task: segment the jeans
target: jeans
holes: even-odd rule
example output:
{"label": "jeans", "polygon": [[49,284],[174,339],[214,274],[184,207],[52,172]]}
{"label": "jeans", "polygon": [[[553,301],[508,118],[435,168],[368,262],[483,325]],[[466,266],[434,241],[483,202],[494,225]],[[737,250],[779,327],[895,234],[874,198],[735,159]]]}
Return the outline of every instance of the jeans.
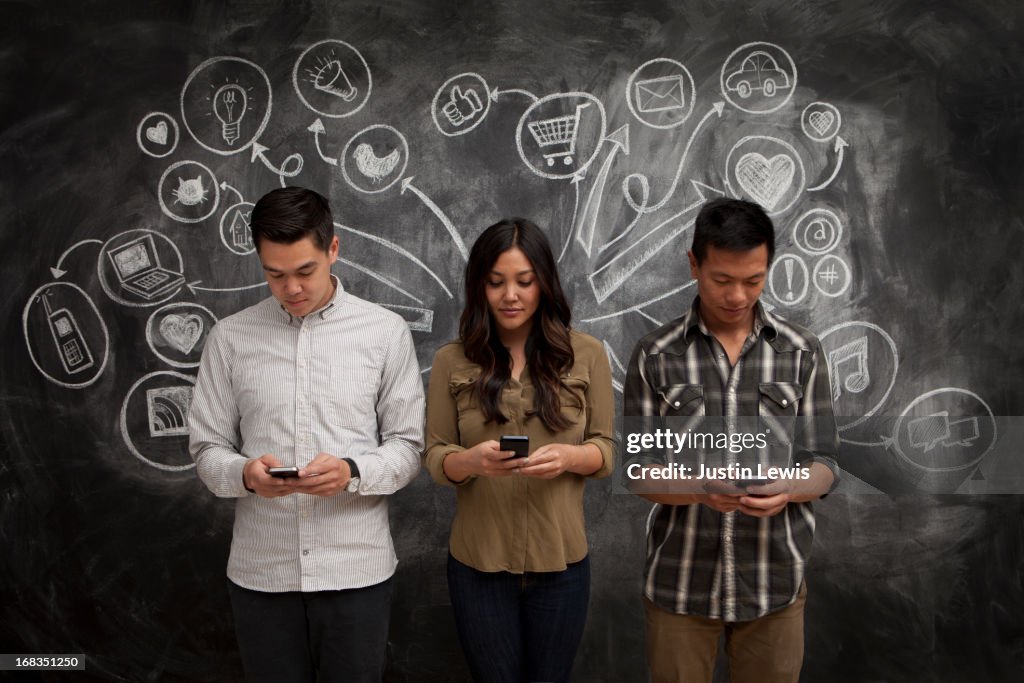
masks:
{"label": "jeans", "polygon": [[569,565],[564,571],[515,574],[504,572],[482,572],[461,563],[449,555],[448,564],[448,584],[459,636],[474,680],[480,683],[568,682],[574,658],[584,630],[590,589],[590,558]]}
{"label": "jeans", "polygon": [[236,632],[245,671],[245,680],[250,683],[324,683],[343,682],[380,683],[384,670],[393,581],[390,577],[382,583],[358,589],[332,591],[271,593],[249,590],[228,581]]}

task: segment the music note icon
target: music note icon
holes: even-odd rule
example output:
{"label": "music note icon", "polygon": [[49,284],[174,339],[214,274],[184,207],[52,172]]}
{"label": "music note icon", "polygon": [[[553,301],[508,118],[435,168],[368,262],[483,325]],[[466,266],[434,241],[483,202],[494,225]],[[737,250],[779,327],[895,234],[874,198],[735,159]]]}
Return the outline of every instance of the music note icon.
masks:
{"label": "music note icon", "polygon": [[[828,362],[831,370],[833,383],[833,400],[838,400],[842,393],[842,387],[852,394],[860,393],[866,389],[870,383],[870,376],[867,362],[868,340],[866,336],[862,336],[830,352],[828,356]],[[848,370],[844,380],[842,368],[852,364],[853,367]]]}

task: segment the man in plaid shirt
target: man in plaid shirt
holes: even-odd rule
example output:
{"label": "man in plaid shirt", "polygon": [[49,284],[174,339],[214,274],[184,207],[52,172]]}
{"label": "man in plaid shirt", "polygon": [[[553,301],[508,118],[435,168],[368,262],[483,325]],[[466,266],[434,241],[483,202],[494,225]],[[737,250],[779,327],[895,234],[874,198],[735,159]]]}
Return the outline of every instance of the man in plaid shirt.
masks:
{"label": "man in plaid shirt", "polygon": [[826,357],[817,338],[805,329],[766,312],[758,300],[774,253],[775,237],[772,221],[756,203],[720,198],[705,205],[697,217],[689,259],[698,294],[687,314],[653,331],[638,342],[629,365],[624,393],[624,415],[649,417],[649,423],[669,424],[672,418],[714,420],[735,426],[741,418],[756,418],[786,434],[772,434],[773,447],[783,444],[791,465],[800,464],[802,474],[760,485],[701,478],[696,464],[691,471],[700,489],[684,492],[661,485],[632,488],[655,504],[648,527],[644,598],[647,629],[647,651],[653,681],[711,682],[720,638],[724,633],[732,683],[790,683],[798,680],[803,658],[804,571],[812,543],[815,522],[811,502],[835,488],[840,474],[835,460],[838,446]]}

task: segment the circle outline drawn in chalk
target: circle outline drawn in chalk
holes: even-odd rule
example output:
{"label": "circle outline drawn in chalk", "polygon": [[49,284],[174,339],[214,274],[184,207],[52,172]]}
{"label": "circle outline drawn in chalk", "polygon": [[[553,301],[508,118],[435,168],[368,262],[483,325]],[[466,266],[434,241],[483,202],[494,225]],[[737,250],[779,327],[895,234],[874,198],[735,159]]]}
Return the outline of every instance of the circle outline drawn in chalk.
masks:
{"label": "circle outline drawn in chalk", "polygon": [[[818,335],[827,359],[830,350],[826,342],[829,336],[845,330],[863,328],[881,337],[892,354],[892,372],[887,385],[875,405],[869,409],[861,411],[855,410],[849,410],[844,413],[836,410],[836,416],[845,415],[853,416],[855,414],[861,415],[851,422],[846,424],[840,424],[837,416],[837,429],[840,433],[863,423],[876,413],[886,402],[895,384],[899,368],[899,352],[894,340],[886,331],[876,324],[865,321],[849,321],[832,326]],[[830,366],[830,373],[833,383],[838,382],[842,378],[835,378]],[[872,376],[872,385],[877,377]]]}
{"label": "circle outline drawn in chalk", "polygon": [[[807,296],[809,289],[810,271],[804,259],[796,254],[784,254],[777,258],[771,267],[768,277],[769,288],[774,299],[780,303],[780,305],[790,306],[798,304]],[[776,289],[776,271],[785,261],[792,261],[796,263],[803,275],[803,282],[798,294],[792,299],[780,297]]]}
{"label": "circle outline drawn in chalk", "polygon": [[[180,137],[180,130],[177,121],[170,115],[164,112],[156,111],[147,113],[141,120],[136,132],[136,140],[142,152],[153,158],[162,158],[168,156],[174,152],[177,147]],[[158,154],[147,148],[143,138],[149,139],[149,131],[152,126],[147,127],[147,122],[154,118],[158,119],[157,125],[162,122],[165,124],[165,134],[169,131],[173,131],[173,141],[169,142],[167,151]],[[166,127],[168,122],[171,127]]]}
{"label": "circle outline drawn in chalk", "polygon": [[[759,135],[750,135],[742,138],[733,145],[726,158],[724,175],[727,188],[733,196],[747,198],[758,203],[769,216],[781,215],[794,206],[806,188],[806,172],[803,159],[792,144],[775,137]],[[786,151],[794,164],[793,174],[787,187],[775,199],[775,206],[788,195],[793,194],[781,208],[769,208],[758,195],[747,188],[739,177],[733,178],[734,165],[732,161],[733,157],[742,146],[756,141],[778,145]],[[734,166],[738,166],[746,162],[750,164],[765,163],[772,165],[779,156],[787,156],[777,153],[769,159],[759,151],[743,153]],[[760,192],[771,188],[754,188]]]}
{"label": "circle outline drawn in chalk", "polygon": [[[437,91],[431,104],[431,115],[435,126],[441,134],[447,137],[455,137],[471,132],[486,118],[491,106],[491,98],[488,84],[482,76],[473,72],[465,72],[456,75],[445,81]],[[464,97],[467,91],[462,83],[458,83],[462,79],[474,79],[478,80],[483,90],[484,95],[481,104],[482,110],[475,112],[469,126],[465,128],[452,131],[446,130],[438,116],[439,111],[444,114],[443,107],[439,108],[438,105],[442,97],[453,97],[452,89],[458,85]]]}
{"label": "circle outline drawn in chalk", "polygon": [[[353,115],[362,109],[368,100],[372,91],[372,75],[367,62],[358,49],[344,41],[336,39],[326,39],[313,44],[304,50],[296,60],[292,72],[292,81],[293,87],[301,102],[314,113],[331,118],[343,118]],[[347,111],[336,113],[319,108],[311,103],[299,84],[299,73],[304,61],[310,53],[328,44],[338,45],[354,54],[358,59],[363,69],[366,80],[365,90],[357,105]],[[339,101],[348,102],[344,90],[332,86],[318,86],[314,83],[313,90],[330,93],[337,98],[331,102]],[[345,87],[354,92],[358,90],[344,70],[340,59],[334,59],[338,64],[335,80],[339,78],[343,80]],[[317,55],[322,59],[326,59],[326,55]],[[314,71],[307,65],[307,71]]]}
{"label": "circle outline drawn in chalk", "polygon": [[[804,133],[811,140],[824,143],[834,138],[838,133],[842,124],[841,114],[835,106],[829,103],[821,101],[815,101],[806,106],[801,114],[801,126]],[[807,129],[809,125],[814,131],[818,130],[816,125],[810,118],[814,113],[829,114],[834,118],[825,130],[825,134],[820,133],[816,135]]]}
{"label": "circle outline drawn in chalk", "polygon": [[[652,128],[666,130],[682,125],[691,115],[695,107],[696,91],[692,76],[686,66],[676,60],[665,58],[656,58],[643,63],[632,72],[626,84],[626,100],[629,110],[638,121]],[[657,113],[684,108],[685,112],[678,120],[665,124],[654,123],[641,116],[638,107],[641,103],[639,99],[641,90],[650,94],[654,107],[649,107],[645,113]],[[641,71],[656,64],[667,64],[676,69],[678,73],[647,79],[642,79],[637,83],[637,77]],[[679,91],[680,104],[676,107],[674,92]]]}
{"label": "circle outline drawn in chalk", "polygon": [[[182,160],[174,163],[165,170],[158,183],[157,193],[160,206],[163,213],[175,221],[191,224],[202,222],[214,214],[219,206],[220,194],[219,182],[213,172],[204,164],[190,160]],[[201,171],[209,175],[211,182],[211,188],[214,194],[209,210],[204,215],[197,217],[180,216],[172,211],[165,200],[164,193],[164,184],[171,172],[188,164],[198,166]],[[189,182],[195,182],[189,178]],[[181,180],[179,175],[179,185]],[[202,201],[206,200],[205,196]]]}
{"label": "circle outline drawn in chalk", "polygon": [[[833,254],[828,254],[819,260],[815,265],[813,270],[812,277],[815,287],[820,293],[827,297],[834,298],[838,297],[845,293],[850,287],[852,283],[852,272],[845,260]],[[826,262],[837,262],[845,273],[843,285],[838,290],[833,292],[825,289],[820,285],[818,277]]]}
{"label": "circle outline drawn in chalk", "polygon": [[[359,131],[348,140],[338,160],[338,165],[347,184],[357,191],[368,194],[375,194],[383,192],[390,188],[402,178],[408,165],[409,155],[409,149],[407,141],[404,135],[392,126],[381,124],[374,124]],[[359,137],[376,130],[384,130],[395,135],[399,144],[394,147],[394,151],[399,151],[401,160],[400,169],[397,164],[381,177],[394,176],[390,181],[376,189],[367,189],[355,183],[347,168],[349,161],[354,155],[349,155],[349,150],[352,145]],[[387,158],[377,158],[371,147],[368,153],[373,155],[373,160],[366,160],[364,164],[369,164],[369,170],[373,172],[373,166],[382,162]],[[365,171],[360,168],[360,162],[356,160],[357,170],[365,175]],[[364,142],[355,148],[357,154]]]}
{"label": "circle outline drawn in chalk", "polygon": [[[147,308],[160,305],[171,299],[185,286],[184,271],[182,255],[176,244],[164,235],[148,229],[131,229],[114,235],[104,243],[100,250],[97,260],[97,272],[100,286],[110,299],[116,303],[130,307]],[[167,270],[180,276],[180,283],[170,288],[160,296],[151,301],[130,300],[115,293],[114,287],[109,280],[107,272],[115,267],[108,253],[111,249],[117,249],[131,242],[148,237],[156,254],[159,268]],[[173,268],[166,262],[159,259],[159,254],[167,252],[158,248],[157,244],[165,245],[174,255],[176,262]],[[118,289],[125,289],[122,285]]]}
{"label": "circle outline drawn in chalk", "polygon": [[[899,415],[893,428],[892,438],[894,449],[901,458],[919,470],[936,473],[954,472],[971,468],[979,464],[994,447],[997,440],[997,424],[991,407],[976,393],[965,389],[953,387],[941,387],[927,392],[915,398]],[[903,429],[903,423],[912,409],[918,404],[944,393],[949,394],[963,394],[978,402],[983,407],[987,414],[987,419],[991,422],[992,434],[991,441],[981,455],[962,465],[943,467],[930,467],[919,463],[904,452],[901,436]],[[948,428],[948,411],[944,416],[947,420]],[[938,417],[943,414],[939,413],[931,416]]]}
{"label": "circle outline drawn in chalk", "polygon": [[[250,214],[255,205],[251,202],[243,200],[235,203],[227,208],[222,214],[219,223],[219,233],[222,244],[232,253],[241,256],[247,256],[255,252],[255,246],[249,237],[249,242],[251,246],[248,250],[242,251],[238,248],[232,245],[226,237],[226,232],[230,232],[230,225],[225,230],[225,224],[228,216],[232,214],[237,208],[244,205],[248,205],[248,211],[244,212]],[[248,221],[246,221],[246,226],[248,230]]]}
{"label": "circle outline drawn in chalk", "polygon": [[[151,351],[160,359],[172,367],[185,369],[196,368],[201,364],[199,357],[193,362],[184,362],[170,358],[159,351],[154,338],[158,331],[157,319],[169,311],[178,310],[198,310],[207,315],[212,323],[208,328],[201,331],[202,336],[201,340],[205,345],[205,341],[213,327],[218,321],[214,313],[204,306],[190,302],[173,302],[164,305],[153,312],[147,321],[145,333],[147,342]],[[182,355],[188,355],[196,350],[197,342],[188,353]]]}
{"label": "circle outline drawn in chalk", "polygon": [[[565,180],[584,173],[596,158],[606,138],[607,132],[607,120],[603,105],[599,99],[588,92],[549,93],[532,104],[519,119],[515,134],[515,141],[520,158],[532,173],[543,178],[555,180]],[[593,105],[600,120],[599,136],[593,150],[583,164],[577,164],[581,155],[577,153],[577,145],[583,112],[588,110]],[[585,100],[585,104],[577,104],[573,113],[563,113],[557,116],[530,120],[532,114],[549,103],[564,99],[570,99]],[[532,141],[541,149],[548,145],[555,149],[548,153],[541,153],[543,160],[540,168],[527,157],[523,144],[523,133],[528,130]],[[552,168],[569,167],[565,173],[554,173],[544,170],[545,166]]]}
{"label": "circle outline drawn in chalk", "polygon": [[[121,406],[119,422],[119,426],[123,441],[133,455],[146,464],[158,469],[166,471],[184,471],[196,467],[195,462],[188,463],[183,465],[170,465],[157,462],[143,455],[130,436],[127,424],[127,414],[129,402],[136,391],[143,383],[157,376],[169,376],[188,381],[194,388],[196,377],[174,371],[166,370],[150,372],[137,380],[130,388],[126,394]],[[186,439],[186,453],[187,451],[187,434]]]}
{"label": "circle outline drawn in chalk", "polygon": [[[744,44],[734,50],[725,60],[720,71],[720,90],[723,96],[732,106],[741,111],[752,114],[768,114],[779,110],[791,100],[796,89],[798,78],[796,65],[787,51],[780,46],[773,43],[757,41]],[[757,109],[739,104],[754,94],[754,90],[760,90],[771,99],[783,87],[787,90],[786,95],[769,108]],[[754,84],[750,83],[750,78],[743,78],[744,72],[756,77],[758,83]],[[742,52],[748,52],[736,65],[730,63]],[[779,84],[784,75],[788,82],[784,85]],[[744,88],[737,84],[748,82],[748,86]],[[739,97],[739,101],[732,96],[731,90]],[[784,65],[789,67],[789,72],[785,71]],[[779,56],[784,57],[780,62]]]}
{"label": "circle outline drawn in chalk", "polygon": [[[242,152],[250,147],[257,141],[268,125],[271,114],[273,102],[272,87],[266,72],[259,66],[250,60],[228,56],[221,56],[208,59],[195,68],[186,80],[181,92],[180,105],[182,120],[186,130],[196,143],[208,151],[224,156],[230,156]],[[186,110],[186,97],[190,86],[201,72],[223,62],[234,62],[253,69],[262,79],[262,85],[265,86],[266,108],[262,119],[258,125],[255,133],[243,144],[235,148],[224,149],[210,145],[202,140],[189,123],[189,119]],[[249,91],[253,88],[244,88],[237,80],[223,84],[219,82],[210,84],[210,94],[198,93],[198,96],[211,101],[210,108],[213,112],[213,98],[220,89],[233,83],[238,85],[240,89]],[[253,97],[249,95],[247,102],[253,101]],[[214,85],[220,86],[215,90]]]}
{"label": "circle outline drawn in chalk", "polygon": [[[85,291],[79,286],[69,282],[52,282],[43,285],[38,288],[30,295],[23,311],[22,317],[24,338],[30,359],[37,370],[49,381],[64,388],[73,389],[81,389],[92,385],[101,377],[109,359],[110,343],[109,331],[96,305]],[[98,322],[103,335],[103,349],[102,358],[93,376],[88,380],[81,382],[67,382],[59,379],[43,369],[41,361],[37,356],[30,341],[29,322],[30,314],[35,300],[46,295],[46,291],[56,287],[67,287],[80,294],[87,304]]]}
{"label": "circle outline drawn in chalk", "polygon": [[[799,217],[793,227],[793,242],[804,253],[813,256],[824,255],[836,248],[842,236],[843,226],[837,214],[829,209],[815,208],[806,212]],[[807,237],[808,230],[815,224],[817,220],[821,220],[832,229],[832,236],[824,247],[812,248]]]}

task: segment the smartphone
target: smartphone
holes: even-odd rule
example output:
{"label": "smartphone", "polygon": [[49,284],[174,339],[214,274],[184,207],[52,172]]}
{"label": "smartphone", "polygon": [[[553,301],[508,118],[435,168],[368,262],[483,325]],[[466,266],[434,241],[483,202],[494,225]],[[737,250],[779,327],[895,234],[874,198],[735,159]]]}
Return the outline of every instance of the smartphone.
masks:
{"label": "smartphone", "polygon": [[500,450],[505,451],[514,451],[513,458],[520,458],[527,457],[529,450],[529,437],[525,435],[506,435],[500,437]]}
{"label": "smartphone", "polygon": [[279,478],[292,478],[298,476],[299,468],[295,466],[284,466],[280,467],[272,467],[268,468],[268,472],[271,476]]}
{"label": "smartphone", "polygon": [[[730,483],[738,488],[746,490],[748,487],[765,485],[773,483],[776,480],[766,477],[754,477],[752,478],[745,478],[729,480]],[[757,494],[748,492],[748,495],[756,497],[763,497],[767,494]]]}

